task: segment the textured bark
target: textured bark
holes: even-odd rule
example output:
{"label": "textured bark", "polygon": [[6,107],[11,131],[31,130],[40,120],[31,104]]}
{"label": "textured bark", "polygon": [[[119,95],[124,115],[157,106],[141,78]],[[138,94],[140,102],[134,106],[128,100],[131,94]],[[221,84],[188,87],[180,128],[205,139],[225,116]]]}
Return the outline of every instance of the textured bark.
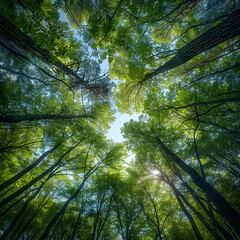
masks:
{"label": "textured bark", "polygon": [[204,191],[206,195],[209,199],[222,214],[235,231],[240,237],[240,230],[239,226],[240,218],[240,213],[230,205],[228,201],[210,184],[201,177],[196,170],[189,166],[172,151],[159,139],[158,138],[158,143],[161,148],[162,149],[163,149],[165,153],[169,155],[181,169],[190,175],[193,181],[198,187]]}
{"label": "textured bark", "polygon": [[219,24],[213,27],[202,34],[193,40],[177,51],[176,55],[171,59],[161,66],[156,69],[152,72],[147,74],[142,81],[147,80],[161,73],[168,71],[181,65],[187,62],[196,56],[214,47],[215,47],[224,42],[239,35],[240,35],[240,8],[238,10],[230,14],[228,18]]}
{"label": "textured bark", "polygon": [[59,145],[58,145],[54,147],[48,151],[47,151],[41,155],[38,159],[26,168],[24,169],[13,177],[6,181],[0,185],[0,191],[1,191],[8,187],[16,181],[22,177],[36,166],[40,163],[41,163],[42,160],[44,160],[44,158],[55,150]]}
{"label": "textured bark", "polygon": [[69,78],[74,80],[74,81],[73,85],[77,85],[81,84],[82,85],[87,89],[95,93],[98,91],[97,86],[90,85],[90,84],[85,81],[80,77],[72,70],[65,65],[61,61],[57,60],[53,63],[51,60],[51,55],[48,51],[47,49],[42,48],[38,45],[35,44],[34,41],[18,28],[7,19],[7,18],[0,14],[0,38],[1,38],[11,44],[21,49],[44,62],[53,68],[67,75]]}
{"label": "textured bark", "polygon": [[32,114],[34,115],[29,114],[27,115],[23,115],[19,116],[9,115],[0,116],[0,122],[17,123],[24,121],[30,121],[47,120],[61,120],[78,119],[90,117],[90,115],[62,115],[58,114],[54,115],[50,114]]}

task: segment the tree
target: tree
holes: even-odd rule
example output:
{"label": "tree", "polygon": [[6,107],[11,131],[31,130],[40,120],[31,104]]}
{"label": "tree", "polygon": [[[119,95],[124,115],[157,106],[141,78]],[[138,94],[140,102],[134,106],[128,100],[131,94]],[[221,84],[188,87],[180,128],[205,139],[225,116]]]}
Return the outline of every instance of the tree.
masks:
{"label": "tree", "polygon": [[[38,1],[18,0],[14,1],[1,1],[0,20],[0,150],[0,239],[77,239],[108,240],[112,239],[135,240],[143,239],[150,240],[185,240],[200,239],[235,240],[240,238],[239,161],[239,94],[240,90],[239,73],[239,0],[225,1],[205,0],[125,1],[45,0]],[[119,144],[109,140],[105,136],[117,110],[125,113],[140,112],[139,121],[130,120],[122,129],[125,141]],[[127,157],[127,151],[131,152],[131,158]]]}

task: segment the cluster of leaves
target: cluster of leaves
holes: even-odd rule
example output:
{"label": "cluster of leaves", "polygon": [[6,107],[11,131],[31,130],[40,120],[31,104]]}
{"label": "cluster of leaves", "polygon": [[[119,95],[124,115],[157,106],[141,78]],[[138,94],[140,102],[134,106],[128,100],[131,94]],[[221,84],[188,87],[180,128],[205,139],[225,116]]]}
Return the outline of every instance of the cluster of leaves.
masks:
{"label": "cluster of leaves", "polygon": [[[225,23],[239,12],[240,2],[236,0],[226,1],[200,0],[135,1],[129,0],[109,1],[61,0],[15,1],[1,1],[0,24],[7,30],[6,19],[10,20],[8,34],[0,29],[0,167],[1,171],[0,192],[0,239],[99,239],[148,240],[205,239],[236,240],[240,238],[239,225],[240,218],[239,185],[240,170],[239,155],[239,91],[239,24],[232,22],[236,34],[222,37],[223,41],[204,37],[206,32],[227,28]],[[126,143],[113,143],[104,136],[114,119],[112,103],[116,104],[120,111],[130,113],[134,110],[142,114],[137,122],[132,120],[124,125],[123,132]],[[104,61],[109,63],[109,74],[102,74],[101,65]],[[126,163],[127,150],[133,151],[135,157],[130,163]],[[188,49],[194,41],[206,50],[202,51],[194,47]],[[12,40],[12,31],[18,32],[20,41]],[[115,85],[110,80],[119,80],[112,95],[108,94]]]}

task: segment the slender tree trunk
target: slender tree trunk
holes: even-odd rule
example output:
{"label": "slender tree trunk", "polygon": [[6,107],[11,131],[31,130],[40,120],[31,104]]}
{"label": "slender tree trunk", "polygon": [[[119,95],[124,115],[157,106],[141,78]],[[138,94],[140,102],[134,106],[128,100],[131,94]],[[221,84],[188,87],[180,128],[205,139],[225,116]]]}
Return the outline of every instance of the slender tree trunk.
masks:
{"label": "slender tree trunk", "polygon": [[[156,226],[158,234],[159,240],[162,240],[162,237],[160,227],[160,223],[158,215],[158,211],[156,207],[156,205],[153,198],[151,196],[146,188],[145,186],[145,188],[146,192],[152,204],[154,211],[155,217],[157,221],[157,223],[156,223],[151,219],[150,221]],[[148,215],[147,217],[150,219],[150,218]]]}
{"label": "slender tree trunk", "polygon": [[29,191],[24,195],[8,207],[4,212],[0,214],[0,218],[10,211],[14,206],[20,202],[25,198],[28,196],[26,195],[28,195],[32,192],[36,190],[36,188],[34,189],[32,189]]}
{"label": "slender tree trunk", "polygon": [[196,236],[198,240],[204,240],[192,216],[188,210],[187,210],[178,194],[178,191],[177,193],[176,188],[171,185],[170,185],[173,190],[173,191],[178,202],[182,210],[189,220],[190,223]]}
{"label": "slender tree trunk", "polygon": [[57,145],[48,151],[47,151],[41,155],[38,159],[26,168],[24,169],[13,177],[6,181],[0,185],[0,191],[1,191],[8,187],[12,184],[18,180],[31,170],[40,163],[41,163],[42,160],[44,160],[44,158],[54,151],[59,145],[59,144]]}
{"label": "slender tree trunk", "polygon": [[85,81],[80,77],[72,70],[60,61],[56,59],[54,60],[54,64],[51,60],[51,55],[48,51],[47,49],[44,49],[40,47],[41,46],[35,44],[35,42],[18,28],[7,19],[7,18],[0,14],[0,38],[17,47],[32,55],[33,56],[38,58],[53,68],[62,72],[67,75],[70,79],[74,79],[76,85],[80,84],[82,85],[87,89],[93,92],[95,92],[94,86],[91,85]]}
{"label": "slender tree trunk", "polygon": [[101,195],[99,202],[100,200],[100,204],[98,201],[97,208],[97,214],[94,220],[94,226],[93,230],[92,237],[91,236],[92,240],[96,239],[95,238],[95,237],[97,230],[98,222],[101,212],[102,207],[105,197],[105,191],[102,197]]}
{"label": "slender tree trunk", "polygon": [[123,225],[121,218],[119,204],[117,199],[115,198],[116,207],[117,213],[117,215],[119,223],[121,230],[121,235],[123,240],[126,240],[125,237]]}
{"label": "slender tree trunk", "polygon": [[24,226],[23,228],[16,238],[16,239],[20,239],[21,235],[24,234],[25,231],[33,220],[38,214],[47,203],[50,199],[49,197],[44,203],[44,201],[47,196],[46,195],[38,206],[35,212],[34,213]]}
{"label": "slender tree trunk", "polygon": [[[177,190],[179,195],[185,203],[192,211],[198,218],[210,233],[218,240],[223,240],[222,237],[221,237],[216,233],[214,231],[208,223],[208,221],[207,223],[201,213],[196,210],[188,201],[182,193],[178,190]],[[220,231],[226,239],[231,240],[233,240],[232,236],[221,228],[219,229]]]}
{"label": "slender tree trunk", "polygon": [[5,240],[12,231],[22,216],[24,212],[28,206],[29,204],[42,189],[48,180],[52,177],[50,172],[50,174],[46,180],[47,181],[43,181],[34,194],[28,198],[24,204],[21,209],[18,213],[14,218],[11,224],[10,225],[0,238],[0,240]]}
{"label": "slender tree trunk", "polygon": [[97,240],[99,239],[100,235],[101,234],[103,230],[109,214],[110,212],[110,210],[113,198],[113,194],[110,199],[109,206],[108,204],[108,209],[103,222],[97,234]]}
{"label": "slender tree trunk", "polygon": [[152,72],[147,74],[142,81],[145,81],[161,73],[168,71],[181,65],[187,62],[196,56],[204,52],[205,51],[217,46],[222,43],[230,39],[240,35],[240,8],[238,10],[230,14],[228,18],[219,24],[213,27],[193,40],[177,51],[176,55],[166,63],[156,69]]}
{"label": "slender tree trunk", "polygon": [[85,183],[87,179],[88,178],[85,178],[80,185],[74,194],[71,196],[69,198],[64,204],[63,206],[57,213],[50,222],[47,226],[44,232],[40,238],[38,239],[41,240],[45,240],[48,236],[52,228],[58,220],[65,212],[67,208],[73,199],[75,199],[81,190]]}
{"label": "slender tree trunk", "polygon": [[70,240],[74,240],[74,238],[76,234],[78,226],[81,221],[80,221],[82,213],[82,210],[81,212],[82,208],[81,210],[79,212],[77,220],[73,230],[72,236],[71,236]]}
{"label": "slender tree trunk", "polygon": [[65,115],[57,114],[53,115],[49,114],[27,114],[29,115],[24,115],[18,116],[8,115],[0,116],[0,122],[17,123],[24,121],[30,121],[47,120],[63,120],[76,119],[87,118],[91,116],[89,115]]}
{"label": "slender tree trunk", "polygon": [[58,161],[49,168],[26,184],[18,190],[6,198],[1,201],[0,204],[0,208],[2,207],[18,196],[26,190],[37,182],[44,177],[58,166],[61,162],[64,157],[73,149],[77,146],[80,142],[78,144],[71,148],[62,155]]}
{"label": "slender tree trunk", "polygon": [[182,170],[189,174],[191,177],[194,183],[203,190],[209,199],[222,214],[239,236],[240,236],[240,230],[239,226],[240,220],[240,213],[230,205],[228,201],[211,185],[200,176],[197,171],[188,165],[181,159],[172,151],[159,139],[158,138],[158,143],[161,148],[162,149],[173,159],[178,166],[182,168]]}
{"label": "slender tree trunk", "polygon": [[231,102],[229,103],[236,102],[240,102],[240,98],[238,97],[234,98],[230,98],[218,99],[210,101],[204,102],[197,102],[178,107],[172,106],[167,107],[166,109],[172,109],[170,108],[177,109],[181,109],[189,107],[197,106],[202,105],[210,105],[220,103],[226,103]]}

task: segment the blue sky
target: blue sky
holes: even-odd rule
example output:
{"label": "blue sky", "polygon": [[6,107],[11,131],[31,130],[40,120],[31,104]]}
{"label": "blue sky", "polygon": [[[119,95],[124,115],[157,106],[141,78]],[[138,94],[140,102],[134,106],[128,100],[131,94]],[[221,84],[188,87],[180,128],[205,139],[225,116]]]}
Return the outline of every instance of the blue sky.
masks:
{"label": "blue sky", "polygon": [[129,119],[138,120],[138,118],[139,114],[134,114],[130,115],[126,114],[122,114],[119,112],[118,111],[115,115],[116,119],[114,123],[110,125],[112,126],[111,127],[108,132],[106,136],[107,136],[107,138],[111,139],[115,142],[120,142],[125,141],[121,133],[121,127],[123,127],[123,125],[126,121],[127,122],[131,120]]}

